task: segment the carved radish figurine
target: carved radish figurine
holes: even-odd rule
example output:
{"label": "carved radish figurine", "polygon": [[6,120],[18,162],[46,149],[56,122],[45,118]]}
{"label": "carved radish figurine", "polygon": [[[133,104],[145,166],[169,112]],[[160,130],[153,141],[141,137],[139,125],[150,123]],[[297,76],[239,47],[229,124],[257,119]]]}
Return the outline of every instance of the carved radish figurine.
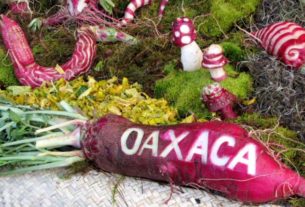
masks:
{"label": "carved radish figurine", "polygon": [[15,14],[22,14],[20,15],[28,14],[32,14],[32,12],[29,5],[29,0],[6,0],[5,2],[7,3],[9,7],[11,12]]}
{"label": "carved radish figurine", "polygon": [[237,117],[237,116],[233,110],[233,105],[236,101],[237,100],[236,96],[232,94],[228,91],[220,86],[220,84],[215,82],[215,83],[209,85],[203,88],[202,99],[204,103],[211,112],[220,112],[222,118],[225,119],[233,119]]}
{"label": "carved radish figurine", "polygon": [[4,43],[8,51],[15,70],[15,74],[20,83],[24,85],[28,85],[34,87],[40,86],[44,82],[54,81],[63,78],[69,80],[83,73],[87,72],[90,68],[96,55],[96,37],[90,29],[86,28],[82,28],[77,31],[77,42],[71,59],[66,63],[59,67],[44,67],[39,65],[35,62],[33,54],[24,33],[19,25],[13,20],[1,14],[0,27]]}
{"label": "carved radish figurine", "polygon": [[[43,125],[39,122],[33,121],[37,137],[13,141],[2,138],[1,149],[4,153],[0,153],[1,164],[0,169],[0,176],[58,167],[68,166],[74,163],[85,159],[89,160],[99,168],[105,171],[129,176],[146,178],[154,180],[168,182],[172,184],[188,186],[199,188],[205,188],[220,192],[229,198],[249,203],[259,203],[280,200],[293,195],[305,196],[305,180],[298,174],[279,161],[265,145],[249,136],[248,132],[236,124],[214,121],[201,123],[181,124],[162,126],[151,126],[133,123],[125,118],[115,115],[107,115],[95,121],[90,121],[76,113],[65,113],[64,117],[72,117],[64,121],[61,115],[61,123],[56,125],[48,125],[46,129],[41,127],[54,122],[54,114],[59,114],[63,112],[43,111],[24,111],[29,107],[23,107],[17,111],[28,115],[35,114],[35,118],[42,116],[46,119],[46,114],[52,114],[51,120]],[[12,105],[1,105],[1,110],[8,114],[15,109]],[[41,162],[29,164],[29,157],[22,154],[29,153],[32,159]],[[80,150],[69,151],[71,148],[64,146],[72,146]],[[28,145],[34,146],[29,151]],[[8,130],[2,130],[2,135]]]}
{"label": "carved radish figurine", "polygon": [[226,63],[228,62],[223,53],[223,50],[221,46],[216,44],[213,44],[208,47],[208,48],[204,50],[203,57],[202,66],[208,69],[209,69],[211,76],[213,80],[219,82],[225,80],[227,77],[226,73],[224,69],[224,65],[228,64]]}
{"label": "carved radish figurine", "polygon": [[279,22],[270,25],[262,29],[252,33],[260,42],[263,48],[270,54],[276,57],[282,61],[287,65],[299,69],[304,65],[305,61],[305,29],[299,25],[295,23],[291,22]]}
{"label": "carved radish figurine", "polygon": [[16,76],[21,84],[33,87],[39,86],[43,83],[57,80],[63,78],[69,80],[88,71],[90,68],[96,56],[96,41],[109,42],[121,41],[130,44],[137,43],[137,40],[125,33],[116,31],[114,28],[108,28],[100,26],[92,26],[82,27],[77,30],[77,42],[71,59],[66,63],[61,66],[51,67],[44,67],[39,65],[35,62],[33,54],[24,33],[19,25],[14,21],[3,15],[1,17],[0,26],[2,35],[4,42],[14,66]]}
{"label": "carved radish figurine", "polygon": [[176,19],[172,26],[172,31],[173,35],[172,40],[175,45],[181,48],[181,61],[183,66],[183,70],[186,71],[192,71],[197,70],[201,68],[201,63],[203,58],[203,54],[200,48],[195,41],[197,34],[193,23],[192,20],[186,17],[182,17]]}
{"label": "carved radish figurine", "polygon": [[51,16],[46,19],[38,18],[33,19],[29,26],[35,29],[40,27],[42,25],[48,26],[52,26],[66,22],[75,22],[82,25],[84,23],[92,25],[104,25],[112,27],[116,27],[116,26],[120,21],[108,15],[103,11],[99,7],[99,0],[67,0],[63,6],[58,12]]}
{"label": "carved radish figurine", "polygon": [[[136,10],[144,6],[148,5],[152,3],[152,0],[131,0],[126,9],[125,10],[124,17],[119,25],[119,26],[123,26],[130,22],[134,19]],[[163,17],[165,8],[169,1],[170,0],[162,0],[160,4],[158,15],[160,20]]]}

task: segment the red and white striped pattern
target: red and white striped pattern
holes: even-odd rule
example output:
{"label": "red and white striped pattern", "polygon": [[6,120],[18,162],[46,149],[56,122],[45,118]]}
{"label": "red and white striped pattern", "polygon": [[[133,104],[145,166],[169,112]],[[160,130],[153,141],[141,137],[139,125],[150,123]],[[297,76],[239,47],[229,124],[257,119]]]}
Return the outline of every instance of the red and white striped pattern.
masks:
{"label": "red and white striped pattern", "polygon": [[135,16],[135,12],[137,9],[149,4],[151,4],[152,0],[131,0],[126,9],[125,10],[124,18],[123,19],[121,23],[122,25],[126,25],[127,23],[132,21],[133,20]]}
{"label": "red and white striped pattern", "polygon": [[252,34],[261,41],[262,47],[270,54],[277,57],[287,65],[294,67],[298,69],[305,63],[305,29],[299,25],[295,23],[291,22],[279,22],[270,25],[260,30],[253,33]]}
{"label": "red and white striped pattern", "polygon": [[222,47],[220,45],[216,44],[213,44],[204,50],[203,57],[202,66],[209,69],[212,79],[218,82],[225,80],[227,77],[227,75],[224,69],[224,67],[228,62],[227,58],[224,56],[224,52]]}
{"label": "red and white striped pattern", "polygon": [[[135,11],[140,8],[144,6],[152,3],[152,0],[131,0],[126,9],[125,8],[125,12],[124,17],[119,26],[125,25],[133,20],[135,16]],[[161,0],[161,1],[158,14],[159,18],[161,19],[164,14],[164,12],[165,8],[169,1],[170,0]]]}
{"label": "red and white striped pattern", "polygon": [[160,4],[158,15],[160,19],[163,17],[165,8],[169,1],[170,0],[162,0]]}
{"label": "red and white striped pattern", "polygon": [[45,67],[38,65],[35,61],[27,40],[20,26],[14,21],[2,15],[1,25],[1,30],[3,39],[14,66],[15,75],[22,85],[28,85],[32,87],[37,87],[45,82],[49,82],[64,78],[69,80],[83,73],[87,72],[90,68],[96,55],[96,36],[88,29],[84,28],[78,29],[78,39],[71,59],[60,67],[64,70],[62,73],[56,70],[55,67]]}

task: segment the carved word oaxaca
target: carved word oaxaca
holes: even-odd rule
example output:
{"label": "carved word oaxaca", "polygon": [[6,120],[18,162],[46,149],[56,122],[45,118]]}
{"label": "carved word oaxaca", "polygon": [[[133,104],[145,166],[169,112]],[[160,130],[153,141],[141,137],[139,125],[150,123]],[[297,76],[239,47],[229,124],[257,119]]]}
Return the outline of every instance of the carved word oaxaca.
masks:
{"label": "carved word oaxaca", "polygon": [[[156,130],[152,132],[144,139],[144,130],[140,128],[129,128],[121,135],[121,150],[127,155],[137,155],[141,156],[145,150],[149,150],[153,157],[167,158],[170,153],[175,153],[177,159],[187,162],[191,162],[195,156],[200,156],[202,164],[207,164],[209,161],[212,165],[219,166],[224,166],[233,171],[238,164],[246,165],[248,175],[256,175],[256,161],[257,157],[256,146],[254,143],[247,143],[242,147],[237,152],[234,156],[224,155],[221,151],[223,147],[229,147],[234,148],[236,144],[236,138],[228,135],[222,135],[213,140],[211,147],[209,147],[209,139],[210,131],[202,131],[195,139],[191,139],[193,143],[189,146],[192,146],[187,150],[185,154],[182,153],[183,141],[189,139],[190,132],[186,131],[177,135],[174,130],[168,130],[160,136],[160,130]],[[161,144],[160,141],[161,136],[161,141],[167,140],[166,145],[162,144],[162,149],[159,149]]]}

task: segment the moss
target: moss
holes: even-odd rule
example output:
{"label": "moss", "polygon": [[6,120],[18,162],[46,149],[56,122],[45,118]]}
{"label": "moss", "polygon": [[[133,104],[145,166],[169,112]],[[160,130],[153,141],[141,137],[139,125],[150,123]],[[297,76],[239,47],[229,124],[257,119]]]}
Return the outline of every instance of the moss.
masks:
{"label": "moss", "polygon": [[286,164],[292,168],[296,167],[303,176],[305,175],[305,170],[304,166],[305,156],[304,152],[301,150],[305,150],[305,146],[299,138],[298,139],[297,133],[287,128],[280,126],[278,122],[278,118],[274,117],[265,117],[256,113],[252,114],[244,114],[234,121],[240,124],[245,124],[251,126],[254,130],[261,129],[261,131],[257,134],[261,135],[258,138],[268,145],[272,149],[277,153],[282,151],[281,156]]}
{"label": "moss", "polygon": [[13,85],[19,85],[19,83],[15,76],[13,67],[4,49],[0,48],[0,85],[2,87],[7,87]]}
{"label": "moss", "polygon": [[48,30],[46,29],[42,31],[41,37],[37,37],[36,35],[32,35],[33,39],[31,42],[31,47],[33,48],[33,52],[35,59],[37,63],[43,66],[54,66],[57,64],[61,64],[67,62],[71,58],[76,42],[73,32],[69,31],[62,27],[56,29],[56,33],[54,30]]}
{"label": "moss", "polygon": [[289,201],[290,204],[294,207],[300,207],[305,206],[305,198],[291,198]]}
{"label": "moss", "polygon": [[222,42],[221,45],[222,46],[224,50],[224,54],[230,61],[231,62],[238,62],[244,60],[245,54],[244,52],[238,44],[231,42]]}
{"label": "moss", "polygon": [[260,4],[261,0],[213,0],[212,2],[211,0],[210,16],[205,19],[202,23],[200,27],[200,32],[202,32],[206,35],[212,37],[220,36],[224,33],[227,33],[236,22],[248,16],[254,12],[259,4]]}
{"label": "moss", "polygon": [[[189,113],[195,113],[198,117],[203,118],[209,118],[211,114],[203,105],[201,101],[201,92],[203,87],[213,82],[211,78],[208,70],[200,70],[192,72],[188,72],[178,71],[174,69],[175,66],[171,64],[165,67],[169,74],[164,78],[156,82],[155,91],[155,95],[158,97],[163,97],[176,107],[181,115],[185,115]],[[252,89],[252,80],[250,76],[245,73],[238,73],[234,70],[232,66],[226,65],[226,70],[229,76],[230,77],[220,83],[222,86],[230,91],[238,97],[238,98],[243,99],[247,98]]]}
{"label": "moss", "polygon": [[[161,37],[157,38],[149,36],[149,34],[140,37],[141,42],[136,45],[128,45],[119,42],[114,44],[99,44],[97,56],[98,66],[99,66],[96,71],[91,71],[90,75],[100,78],[109,78],[113,76],[116,76],[120,78],[126,77],[133,82],[138,82],[143,86],[144,90],[150,94],[152,94],[153,88],[156,80],[162,77],[162,69],[166,63],[178,57],[179,57],[179,49],[170,43],[167,37]],[[147,33],[147,29],[142,32],[142,28],[138,28],[139,33]]]}

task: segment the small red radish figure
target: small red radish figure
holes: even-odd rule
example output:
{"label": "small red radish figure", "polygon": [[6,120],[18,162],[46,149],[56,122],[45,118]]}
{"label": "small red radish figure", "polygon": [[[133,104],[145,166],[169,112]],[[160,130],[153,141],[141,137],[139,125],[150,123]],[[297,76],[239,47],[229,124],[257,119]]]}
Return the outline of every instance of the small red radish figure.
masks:
{"label": "small red radish figure", "polygon": [[222,119],[233,119],[237,117],[236,113],[233,110],[233,105],[236,101],[237,100],[236,96],[220,86],[220,84],[215,82],[203,88],[202,99],[204,103],[211,112],[220,112]]}
{"label": "small red radish figure", "polygon": [[28,14],[32,14],[32,12],[29,5],[29,0],[7,0],[7,2],[11,12],[15,14],[25,15]]}
{"label": "small red radish figure", "polygon": [[208,69],[209,69],[211,76],[213,80],[219,82],[225,80],[227,77],[224,67],[227,63],[228,61],[225,57],[223,53],[223,50],[221,46],[216,44],[213,44],[208,47],[208,48],[204,50],[203,57],[202,66]]}
{"label": "small red radish figure", "polygon": [[296,69],[301,69],[305,62],[305,29],[299,25],[295,23],[291,22],[277,22],[279,23],[274,23],[262,29],[252,33],[255,38],[260,41],[260,43],[265,50],[270,54],[276,57],[280,60],[287,65],[292,67]]}
{"label": "small red radish figure", "polygon": [[[148,5],[152,3],[152,0],[131,0],[126,9],[125,8],[125,12],[124,17],[119,25],[119,26],[123,26],[130,22],[134,19],[136,10],[144,6]],[[160,20],[161,20],[164,14],[164,12],[165,8],[169,1],[170,0],[162,0],[160,4],[158,15]]]}
{"label": "small red radish figure", "polygon": [[172,34],[173,32],[172,40],[175,45],[181,48],[181,61],[183,66],[183,70],[186,71],[192,71],[197,70],[201,68],[201,63],[203,58],[203,54],[200,48],[196,42],[195,42],[197,35],[194,24],[193,24],[192,20],[186,17],[182,17],[176,19],[172,26]]}

